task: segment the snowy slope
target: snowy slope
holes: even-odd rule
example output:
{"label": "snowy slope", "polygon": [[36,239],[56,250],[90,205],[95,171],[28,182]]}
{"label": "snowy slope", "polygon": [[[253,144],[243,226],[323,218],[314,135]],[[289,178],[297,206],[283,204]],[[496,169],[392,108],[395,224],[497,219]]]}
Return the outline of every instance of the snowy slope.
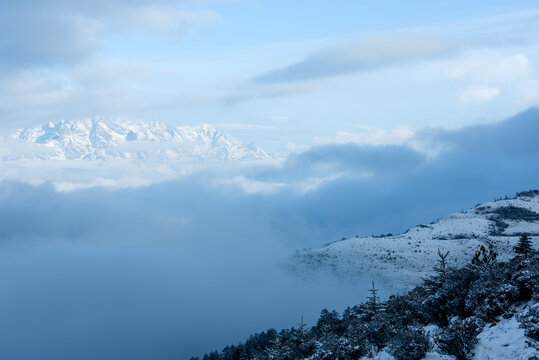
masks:
{"label": "snowy slope", "polygon": [[516,315],[508,319],[502,319],[497,323],[489,327],[488,324],[478,336],[479,341],[474,348],[473,353],[474,353],[473,360],[512,360],[531,359],[539,357],[539,351],[531,345],[533,340],[525,336],[524,329],[520,327],[520,323]]}
{"label": "snowy slope", "polygon": [[516,198],[485,203],[467,211],[449,215],[428,225],[419,225],[400,235],[381,237],[351,238],[332,243],[320,248],[305,250],[294,255],[290,265],[293,271],[303,276],[313,276],[319,273],[329,272],[350,280],[369,278],[386,280],[398,289],[404,290],[418,284],[420,280],[433,272],[432,267],[437,263],[437,250],[450,251],[449,262],[455,265],[463,265],[469,262],[481,245],[493,244],[501,261],[514,255],[512,248],[522,232],[526,232],[532,236],[539,236],[539,192],[523,193]]}
{"label": "snowy slope", "polygon": [[[524,310],[519,308],[519,312],[507,319],[502,317],[497,323],[491,324],[487,324],[477,336],[478,341],[471,352],[473,360],[525,360],[532,359],[539,356],[539,350],[534,347],[533,340],[526,336],[519,320],[519,316]],[[440,329],[434,325],[429,325],[425,330],[429,333],[430,343],[434,344],[434,348],[424,356],[424,360],[456,360],[454,356],[440,354],[434,342],[434,336]],[[395,360],[395,358],[383,350],[376,354],[372,359],[379,360]],[[362,357],[361,360],[367,360],[369,357]]]}
{"label": "snowy slope", "polygon": [[150,158],[163,159],[181,159],[240,160],[268,159],[273,157],[253,144],[247,144],[206,124],[195,126],[171,127],[158,121],[150,122],[121,118],[111,119],[96,118],[73,121],[62,121],[46,124],[40,127],[21,129],[10,136],[11,145],[27,145],[17,152],[4,156],[4,159],[14,159],[77,160],[86,159],[93,160],[146,159]]}

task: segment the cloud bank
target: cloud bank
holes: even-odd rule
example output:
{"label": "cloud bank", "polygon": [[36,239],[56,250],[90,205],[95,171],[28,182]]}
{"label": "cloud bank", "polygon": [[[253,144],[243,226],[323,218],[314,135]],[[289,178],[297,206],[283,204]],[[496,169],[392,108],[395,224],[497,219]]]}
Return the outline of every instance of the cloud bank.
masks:
{"label": "cloud bank", "polygon": [[382,33],[373,33],[337,41],[314,52],[297,62],[281,68],[273,69],[252,78],[253,83],[263,85],[285,84],[322,79],[349,74],[370,72],[389,67],[403,66],[419,62],[453,57],[474,49],[503,47],[509,45],[535,43],[534,37],[539,31],[537,24],[538,12],[532,11],[496,17],[430,25],[422,28]]}
{"label": "cloud bank", "polygon": [[[250,333],[272,327],[292,326],[291,320],[304,316],[310,324],[323,307],[342,307],[365,300],[368,279],[359,279],[358,284],[345,284],[335,279],[298,279],[283,271],[282,263],[294,249],[319,245],[348,236],[404,231],[408,227],[520,190],[537,187],[539,154],[536,135],[539,131],[539,109],[530,110],[498,124],[476,126],[453,131],[429,129],[415,135],[414,141],[444,146],[438,155],[430,157],[410,144],[390,145],[326,144],[292,156],[280,165],[247,166],[229,173],[202,169],[181,179],[146,186],[113,190],[105,186],[70,192],[58,192],[50,185],[28,185],[17,182],[3,182],[0,186],[0,294],[0,336],[3,340],[0,357],[11,359],[53,358],[58,359],[156,359],[187,358],[243,339]],[[245,182],[264,184],[283,184],[266,191],[244,191]],[[389,284],[379,283],[387,297],[393,290]]]}
{"label": "cloud bank", "polygon": [[0,64],[18,68],[72,65],[93,56],[103,46],[107,36],[114,33],[145,31],[169,35],[178,35],[185,24],[207,24],[219,21],[219,16],[211,11],[199,12],[181,10],[177,7],[188,2],[168,0],[150,1],[145,0],[135,1],[71,1],[57,0],[44,2],[32,0],[25,0],[14,2],[0,2],[0,50],[3,54]]}
{"label": "cloud bank", "polygon": [[446,55],[454,51],[456,47],[449,38],[437,34],[406,32],[400,33],[376,34],[359,37],[354,40],[339,43],[322,49],[299,62],[280,69],[272,70],[257,77],[253,81],[260,83],[273,83],[303,81],[348,74],[358,72],[370,71],[389,66],[406,64],[418,60]]}

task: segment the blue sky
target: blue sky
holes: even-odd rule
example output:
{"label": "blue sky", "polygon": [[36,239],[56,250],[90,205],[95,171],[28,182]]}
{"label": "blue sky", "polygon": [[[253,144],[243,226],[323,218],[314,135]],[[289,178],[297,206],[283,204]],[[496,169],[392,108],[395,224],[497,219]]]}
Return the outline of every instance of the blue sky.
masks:
{"label": "blue sky", "polygon": [[209,123],[244,139],[254,141],[266,149],[290,152],[329,142],[401,143],[415,133],[427,127],[458,128],[467,125],[498,121],[539,103],[539,76],[536,71],[539,58],[539,8],[534,1],[415,1],[403,3],[396,1],[361,2],[286,1],[115,1],[40,1],[1,2],[0,116],[2,129],[8,129],[62,119],[120,115],[147,120],[160,120],[175,125]]}

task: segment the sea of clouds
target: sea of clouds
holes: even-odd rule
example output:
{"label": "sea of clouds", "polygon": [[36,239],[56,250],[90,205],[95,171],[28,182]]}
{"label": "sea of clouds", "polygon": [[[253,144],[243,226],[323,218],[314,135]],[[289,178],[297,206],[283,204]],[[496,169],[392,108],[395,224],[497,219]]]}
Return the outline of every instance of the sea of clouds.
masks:
{"label": "sea of clouds", "polygon": [[[539,110],[531,109],[506,121],[454,130],[427,129],[414,135],[411,141],[397,145],[326,144],[292,155],[281,162],[189,167],[180,164],[86,163],[1,162],[0,196],[0,359],[53,359],[168,359],[187,358],[243,340],[252,332],[295,325],[303,315],[311,326],[322,307],[342,309],[365,300],[369,276],[352,283],[329,277],[301,278],[288,272],[285,265],[294,249],[317,246],[347,236],[402,232],[410,227],[503,195],[538,187],[539,171]],[[383,297],[394,292],[391,283],[379,283]]]}

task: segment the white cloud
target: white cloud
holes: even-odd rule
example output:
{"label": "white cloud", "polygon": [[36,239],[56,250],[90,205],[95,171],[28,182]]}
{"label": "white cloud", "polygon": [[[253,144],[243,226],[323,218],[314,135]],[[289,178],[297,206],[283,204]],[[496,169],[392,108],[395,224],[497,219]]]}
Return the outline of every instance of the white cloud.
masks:
{"label": "white cloud", "polygon": [[130,33],[153,32],[175,36],[184,25],[192,25],[196,26],[213,24],[221,21],[219,14],[209,10],[186,11],[182,9],[185,1],[162,0],[114,1],[74,1],[56,0],[46,1],[29,0],[16,2],[0,1],[0,48],[3,55],[0,59],[0,63],[19,68],[67,66],[89,59],[96,54],[103,53],[103,46],[112,35]]}
{"label": "white cloud", "polygon": [[[538,105],[539,101],[539,90],[534,63],[524,51],[510,53],[506,50],[494,49],[482,49],[467,53],[448,66],[447,78],[461,89],[457,93],[457,97],[462,103],[472,104],[485,103],[497,99],[517,109]],[[526,48],[526,52],[530,54],[532,59],[537,55],[538,48],[534,47]]]}
{"label": "white cloud", "polygon": [[179,20],[176,14],[167,7],[161,6],[153,6],[149,5],[135,8],[130,11],[130,15],[131,21],[140,26],[152,31],[163,32],[173,32],[179,29]]}
{"label": "white cloud", "polygon": [[221,129],[244,130],[269,131],[274,131],[278,130],[278,127],[270,125],[243,123],[234,122],[226,123],[222,122],[224,123],[213,123],[212,125],[216,127]]}
{"label": "white cloud", "polygon": [[484,82],[504,84],[514,83],[530,77],[531,75],[530,61],[526,55],[522,53],[508,55],[491,50],[479,50],[467,54],[462,59],[455,61],[456,64],[449,71],[449,79],[457,79],[470,80],[476,82]]}
{"label": "white cloud", "polygon": [[183,25],[187,24],[198,25],[208,25],[215,24],[221,21],[221,17],[218,13],[211,11],[182,11],[170,6],[144,5],[145,6],[135,7],[130,10],[130,18],[133,23],[146,29],[152,31],[164,33],[178,33]]}
{"label": "white cloud", "polygon": [[517,81],[520,79],[527,78],[531,75],[530,72],[530,61],[523,53],[519,53],[514,55],[501,59],[494,67],[489,75],[493,77],[498,81],[503,82],[512,82]]}
{"label": "white cloud", "polygon": [[75,94],[75,88],[67,81],[61,79],[55,78],[54,74],[41,73],[36,71],[20,71],[0,81],[0,111],[4,110],[19,109],[26,109],[34,107],[52,106],[70,99]]}
{"label": "white cloud", "polygon": [[331,137],[317,137],[313,139],[313,143],[318,145],[325,144],[343,144],[352,143],[364,145],[392,145],[405,143],[414,136],[414,132],[406,127],[399,127],[389,130],[379,128],[364,126],[360,126],[360,132],[355,132],[337,131],[335,135]]}
{"label": "white cloud", "polygon": [[276,183],[259,181],[247,178],[243,176],[237,176],[231,179],[222,182],[226,183],[239,186],[244,192],[248,194],[263,193],[273,193],[287,186],[283,183]]}
{"label": "white cloud", "polygon": [[[217,186],[238,186],[245,194],[269,194],[284,190],[291,190],[298,194],[305,194],[319,189],[324,185],[339,179],[351,174],[344,172],[340,172],[324,176],[313,176],[307,177],[298,181],[281,182],[261,181],[246,177],[241,175],[226,179],[223,179],[216,182]],[[365,172],[358,174],[354,174],[356,178],[366,178],[374,175],[370,172]]]}
{"label": "white cloud", "polygon": [[531,79],[527,81],[517,85],[516,91],[519,95],[519,99],[525,104],[535,106],[539,104],[539,79]]}
{"label": "white cloud", "polygon": [[310,147],[309,145],[296,143],[292,142],[288,142],[286,145],[286,149],[291,151],[294,152],[304,151],[309,149]]}
{"label": "white cloud", "polygon": [[500,95],[500,91],[497,87],[487,86],[472,86],[463,90],[460,94],[459,98],[461,102],[468,103],[479,103],[491,101],[499,95]]}
{"label": "white cloud", "polygon": [[[299,183],[295,184],[295,190],[302,194],[318,190],[321,186],[348,175],[348,174],[344,172],[338,173],[323,177],[309,177]],[[364,173],[357,177],[367,177],[372,176],[372,173]]]}

